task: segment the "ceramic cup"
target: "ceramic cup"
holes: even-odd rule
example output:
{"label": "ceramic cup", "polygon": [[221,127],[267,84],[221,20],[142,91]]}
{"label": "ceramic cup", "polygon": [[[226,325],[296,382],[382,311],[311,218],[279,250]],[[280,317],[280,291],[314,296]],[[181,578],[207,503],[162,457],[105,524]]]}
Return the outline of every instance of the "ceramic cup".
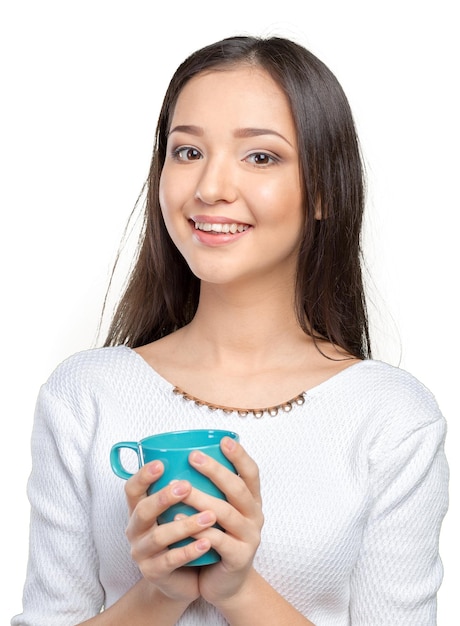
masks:
{"label": "ceramic cup", "polygon": [[[223,430],[203,430],[189,430],[163,433],[147,437],[138,442],[125,441],[114,444],[110,453],[110,461],[112,469],[116,475],[124,479],[129,479],[133,474],[126,470],[122,463],[120,456],[122,450],[127,449],[135,451],[137,455],[139,467],[151,461],[158,460],[164,464],[164,473],[148,490],[149,495],[158,491],[169,484],[173,480],[187,480],[196,488],[217,498],[225,499],[224,494],[206,477],[193,468],[187,459],[193,450],[199,450],[213,458],[236,474],[234,466],[229,462],[220,449],[220,442],[223,437],[230,437],[238,441],[239,437],[235,432]],[[191,515],[198,512],[193,508],[181,502],[172,506],[159,516],[158,524],[172,522],[177,514]],[[187,565],[199,566],[217,562],[220,558],[217,552],[212,549],[205,554],[191,562]],[[179,547],[190,543],[194,539],[188,538],[169,546]]]}

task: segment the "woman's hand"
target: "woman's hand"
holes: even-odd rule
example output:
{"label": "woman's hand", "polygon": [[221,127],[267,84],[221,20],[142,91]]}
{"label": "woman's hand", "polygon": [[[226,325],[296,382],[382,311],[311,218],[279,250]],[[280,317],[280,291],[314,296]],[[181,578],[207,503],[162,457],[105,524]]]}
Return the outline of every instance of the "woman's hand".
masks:
{"label": "woman's hand", "polygon": [[163,464],[155,461],[144,466],[127,481],[125,489],[130,515],[126,535],[131,545],[132,558],[136,561],[144,577],[167,597],[182,603],[189,604],[200,595],[198,579],[198,567],[182,567],[209,550],[211,546],[209,538],[201,537],[184,547],[168,549],[168,545],[185,538],[197,535],[217,522],[213,511],[203,509],[197,514],[189,517],[183,516],[179,519],[170,523],[158,525],[156,520],[159,515],[172,505],[186,499],[192,492],[191,484],[186,481],[176,481],[154,494],[146,496],[147,489],[163,474]]}
{"label": "woman's hand", "polygon": [[[191,487],[187,481],[178,481],[147,497],[146,490],[163,474],[163,465],[158,462],[152,462],[142,467],[126,484],[126,493],[130,514],[130,519],[126,533],[131,545],[131,553],[145,578],[166,596],[179,602],[190,603],[200,596],[217,607],[239,593],[250,576],[254,556],[259,545],[263,519],[258,467],[245,451],[241,445],[229,438],[224,438],[221,443],[222,451],[236,468],[237,476],[210,457],[198,452],[191,453],[190,462],[199,472],[209,477],[226,496],[227,501],[215,498]],[[158,525],[156,521],[158,516],[168,508],[180,500],[200,511],[191,517],[180,515],[174,522]],[[221,555],[221,562],[200,568],[182,567],[207,551],[212,547]],[[192,537],[196,540],[184,547],[168,549],[169,545],[188,537]],[[212,527],[217,522],[225,531]]]}
{"label": "woman's hand", "polygon": [[198,452],[191,453],[190,461],[194,468],[211,479],[225,495],[228,501],[219,500],[194,489],[183,500],[198,510],[213,510],[218,523],[225,531],[214,528],[210,528],[194,537],[209,540],[212,546],[221,555],[221,562],[201,568],[199,576],[199,592],[202,597],[219,608],[219,604],[226,603],[243,589],[251,574],[254,557],[260,542],[261,531],[263,524],[262,504],[258,468],[240,444],[229,438],[224,438],[221,443],[221,448],[225,455],[236,468],[237,476],[210,457]]}

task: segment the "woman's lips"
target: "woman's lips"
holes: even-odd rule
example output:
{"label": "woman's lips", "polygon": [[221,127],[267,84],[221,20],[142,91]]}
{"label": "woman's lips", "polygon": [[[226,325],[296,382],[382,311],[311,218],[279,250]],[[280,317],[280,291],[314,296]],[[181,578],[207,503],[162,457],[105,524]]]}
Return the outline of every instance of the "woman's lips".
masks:
{"label": "woman's lips", "polygon": [[213,246],[217,245],[226,244],[235,241],[245,234],[248,230],[252,228],[249,224],[233,221],[227,218],[221,217],[205,218],[201,216],[197,216],[190,219],[196,239],[204,244]]}
{"label": "woman's lips", "polygon": [[242,232],[248,230],[249,226],[245,224],[235,222],[229,223],[219,223],[199,222],[195,222],[194,228],[203,232],[222,233],[229,233],[234,234],[238,232]]}

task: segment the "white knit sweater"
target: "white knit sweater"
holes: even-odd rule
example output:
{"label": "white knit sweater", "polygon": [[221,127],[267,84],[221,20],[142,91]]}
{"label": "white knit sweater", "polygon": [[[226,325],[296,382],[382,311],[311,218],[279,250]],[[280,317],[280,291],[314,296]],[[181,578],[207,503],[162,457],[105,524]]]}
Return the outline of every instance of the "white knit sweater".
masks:
{"label": "white knit sweater", "polygon": [[[357,363],[306,393],[306,403],[276,417],[242,417],[198,406],[172,393],[172,385],[160,376],[135,352],[124,346],[92,350],[75,355],[60,365],[40,391],[33,433],[33,468],[28,489],[32,509],[30,554],[22,614],[12,619],[12,626],[72,626],[98,613],[103,605],[110,606],[138,580],[141,574],[131,558],[124,532],[128,520],[123,481],[113,474],[108,460],[111,444],[123,440],[138,440],[153,433],[190,428],[223,428],[237,431],[245,448],[260,467],[265,523],[255,566],[271,585],[317,626],[433,626],[436,622],[436,592],[442,579],[442,566],[438,554],[438,531],[447,506],[448,471],[443,451],[445,422],[431,394],[408,373],[375,360]],[[227,623],[213,607],[200,600],[192,604],[179,621],[180,626],[216,626]]]}

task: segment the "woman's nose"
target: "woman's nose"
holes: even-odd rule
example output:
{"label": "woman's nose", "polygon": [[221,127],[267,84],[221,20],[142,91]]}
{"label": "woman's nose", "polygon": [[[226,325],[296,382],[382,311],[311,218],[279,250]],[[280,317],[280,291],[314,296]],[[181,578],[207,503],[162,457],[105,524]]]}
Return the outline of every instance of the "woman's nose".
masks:
{"label": "woman's nose", "polygon": [[230,203],[235,201],[237,197],[237,190],[235,172],[233,167],[228,163],[228,159],[217,157],[213,159],[209,159],[203,163],[203,168],[200,176],[197,182],[195,197],[204,203],[209,205],[221,202]]}

